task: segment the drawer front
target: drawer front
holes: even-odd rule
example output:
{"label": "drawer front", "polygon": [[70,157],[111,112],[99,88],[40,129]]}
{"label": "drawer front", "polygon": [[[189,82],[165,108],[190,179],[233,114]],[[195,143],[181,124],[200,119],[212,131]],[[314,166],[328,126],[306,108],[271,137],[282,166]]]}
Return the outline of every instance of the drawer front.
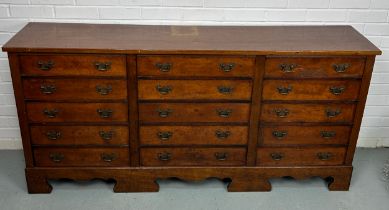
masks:
{"label": "drawer front", "polygon": [[333,148],[329,147],[327,148],[259,148],[257,151],[257,165],[266,166],[292,166],[315,165],[339,165],[343,164],[345,156],[346,148]]}
{"label": "drawer front", "polygon": [[26,99],[47,100],[56,100],[79,99],[120,99],[127,100],[127,87],[126,80],[112,80],[90,79],[27,79],[23,81],[23,86],[24,94]]}
{"label": "drawer front", "polygon": [[245,100],[251,100],[251,81],[247,80],[138,80],[138,91],[139,99],[143,100],[154,99],[208,99]]}
{"label": "drawer front", "polygon": [[362,77],[363,72],[364,68],[365,59],[361,57],[316,57],[311,58],[307,57],[271,57],[266,59],[265,66],[265,78],[291,78],[295,77],[308,78],[337,78],[358,77]]}
{"label": "drawer front", "polygon": [[264,122],[330,122],[351,123],[353,119],[355,106],[354,104],[263,104],[260,119]]}
{"label": "drawer front", "polygon": [[265,80],[263,83],[263,100],[356,100],[358,97],[360,86],[360,81],[358,80],[322,81],[318,80],[306,80],[302,81],[290,80]]}
{"label": "drawer front", "polygon": [[238,166],[245,165],[246,161],[246,148],[141,148],[141,162],[142,166],[210,166]]}
{"label": "drawer front", "polygon": [[140,141],[142,145],[246,145],[248,136],[248,126],[140,126]]}
{"label": "drawer front", "polygon": [[261,127],[261,129],[263,140],[262,144],[266,146],[289,145],[307,145],[338,144],[342,144],[344,145],[348,143],[351,128],[347,126],[269,126],[267,127]]}
{"label": "drawer front", "polygon": [[41,145],[129,145],[129,132],[127,126],[30,126],[30,133],[32,144]]}
{"label": "drawer front", "polygon": [[27,112],[28,118],[30,122],[128,122],[128,105],[125,103],[27,103]]}
{"label": "drawer front", "polygon": [[34,148],[34,158],[36,166],[41,167],[52,167],[85,166],[89,167],[92,166],[129,166],[129,152],[128,148]]}
{"label": "drawer front", "polygon": [[52,76],[122,76],[126,76],[126,61],[125,56],[117,55],[24,55],[20,57],[20,64],[22,75]]}
{"label": "drawer front", "polygon": [[250,108],[249,104],[245,103],[177,103],[143,103],[139,105],[139,118],[141,122],[248,122],[249,118],[249,114]]}
{"label": "drawer front", "polygon": [[199,56],[138,56],[138,76],[159,76],[163,77],[178,76],[203,76],[207,77],[211,76],[230,77],[252,77],[255,63],[254,57],[221,56],[205,56],[207,57]]}

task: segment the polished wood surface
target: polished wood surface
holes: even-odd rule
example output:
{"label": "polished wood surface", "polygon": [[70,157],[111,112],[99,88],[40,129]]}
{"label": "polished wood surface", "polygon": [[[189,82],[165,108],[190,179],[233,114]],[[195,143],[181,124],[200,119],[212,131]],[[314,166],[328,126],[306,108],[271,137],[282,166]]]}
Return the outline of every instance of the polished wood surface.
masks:
{"label": "polished wood surface", "polygon": [[[142,166],[205,166],[209,165],[218,166],[230,166],[245,165],[246,159],[246,148],[142,148],[141,151],[141,156]],[[163,159],[165,154],[169,158]]]}
{"label": "polished wood surface", "polygon": [[222,126],[224,125],[216,126],[165,126],[141,126],[139,129],[139,138],[142,145],[212,145],[246,145],[248,136],[248,126]]}
{"label": "polished wood surface", "polygon": [[30,23],[25,27],[7,43],[3,46],[3,50],[11,52],[72,52],[95,53],[129,53],[152,54],[170,53],[179,54],[240,54],[265,55],[270,54],[327,55],[376,55],[382,52],[351,26],[232,26],[152,26],[130,25],[59,23]]}

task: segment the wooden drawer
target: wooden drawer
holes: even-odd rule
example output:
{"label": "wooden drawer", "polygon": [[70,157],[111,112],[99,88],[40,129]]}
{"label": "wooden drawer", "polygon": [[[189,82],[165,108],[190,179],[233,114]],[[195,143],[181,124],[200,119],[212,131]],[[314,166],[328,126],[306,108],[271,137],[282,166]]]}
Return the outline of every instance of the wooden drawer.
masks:
{"label": "wooden drawer", "polygon": [[89,167],[94,166],[129,166],[129,148],[34,148],[34,157],[36,166],[41,167],[46,167],[77,166],[85,166]]}
{"label": "wooden drawer", "polygon": [[30,133],[32,144],[41,145],[129,145],[129,132],[127,126],[30,126]]}
{"label": "wooden drawer", "polygon": [[293,166],[316,165],[339,165],[343,164],[345,156],[346,148],[328,147],[323,148],[258,148],[257,153],[257,165],[266,166]]}
{"label": "wooden drawer", "polygon": [[249,77],[253,76],[253,73],[255,61],[254,57],[223,56],[138,56],[138,76],[160,76],[164,77],[177,76],[203,76],[207,77],[211,76],[230,77]]}
{"label": "wooden drawer", "polygon": [[281,104],[277,103],[275,104],[263,104],[261,114],[260,120],[264,122],[334,122],[351,123],[353,119],[355,104]]}
{"label": "wooden drawer", "polygon": [[265,126],[267,127],[262,126],[261,129],[263,140],[262,145],[268,146],[287,145],[307,145],[330,144],[347,144],[348,142],[351,128],[347,126]]}
{"label": "wooden drawer", "polygon": [[338,80],[340,81],[306,80],[301,81],[293,80],[263,80],[263,100],[354,100],[358,99],[358,97],[360,86],[360,80]]}
{"label": "wooden drawer", "polygon": [[140,141],[142,145],[246,145],[248,136],[248,126],[140,126]]}
{"label": "wooden drawer", "polygon": [[20,66],[22,75],[53,76],[126,76],[126,57],[121,55],[45,55],[24,55],[20,56]]}
{"label": "wooden drawer", "polygon": [[250,109],[250,104],[246,103],[140,103],[139,106],[139,120],[142,122],[248,122]]}
{"label": "wooden drawer", "polygon": [[219,99],[232,100],[251,100],[251,93],[252,89],[250,80],[138,80],[138,95],[140,100],[157,99],[210,99],[215,100]]}
{"label": "wooden drawer", "polygon": [[362,57],[267,57],[265,64],[265,78],[291,78],[295,77],[304,78],[349,78],[353,77],[357,78],[362,77],[363,72],[365,63],[365,59]]}
{"label": "wooden drawer", "polygon": [[141,148],[141,162],[142,166],[210,166],[234,166],[245,165],[246,161],[246,148]]}
{"label": "wooden drawer", "polygon": [[27,113],[29,121],[34,122],[128,122],[128,107],[127,103],[37,103],[27,103]]}
{"label": "wooden drawer", "polygon": [[47,100],[56,100],[79,99],[120,99],[127,100],[127,80],[113,80],[91,79],[27,79],[23,81],[23,88],[24,94],[26,99]]}

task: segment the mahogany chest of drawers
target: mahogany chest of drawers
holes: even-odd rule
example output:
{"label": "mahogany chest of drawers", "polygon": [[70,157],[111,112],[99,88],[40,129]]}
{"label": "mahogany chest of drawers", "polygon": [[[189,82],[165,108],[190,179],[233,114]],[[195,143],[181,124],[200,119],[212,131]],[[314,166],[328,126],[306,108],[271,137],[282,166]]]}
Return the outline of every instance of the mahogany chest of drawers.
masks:
{"label": "mahogany chest of drawers", "polygon": [[26,161],[26,178],[29,193],[48,193],[52,190],[47,180],[64,178],[76,180],[112,179],[116,181],[114,192],[158,191],[158,185],[154,180],[175,177],[186,180],[201,180],[212,177],[230,181],[228,191],[267,191],[271,189],[269,178],[288,176],[299,178],[318,176],[329,181],[329,190],[348,190],[352,173],[352,163],[375,58],[382,52],[350,26],[263,26],[259,27],[209,26],[142,26],[46,23],[30,23],[2,47],[8,53]]}

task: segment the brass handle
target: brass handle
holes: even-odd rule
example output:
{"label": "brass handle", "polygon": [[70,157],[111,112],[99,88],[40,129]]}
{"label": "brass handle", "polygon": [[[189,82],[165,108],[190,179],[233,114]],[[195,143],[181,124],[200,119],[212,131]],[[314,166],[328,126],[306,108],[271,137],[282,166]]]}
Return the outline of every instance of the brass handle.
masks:
{"label": "brass handle", "polygon": [[163,109],[165,110],[159,109],[157,111],[160,117],[165,118],[169,116],[173,111],[169,109]]}
{"label": "brass handle", "polygon": [[275,138],[280,139],[285,138],[283,137],[287,136],[288,132],[286,131],[273,131],[272,134]]}
{"label": "brass handle", "polygon": [[48,61],[46,62],[42,61],[38,61],[38,68],[43,71],[47,71],[51,70],[54,66],[54,62],[52,61]]}
{"label": "brass handle", "polygon": [[232,110],[228,109],[217,109],[216,111],[219,116],[222,117],[226,118],[230,116],[232,112]]}
{"label": "brass handle", "polygon": [[215,132],[215,136],[219,139],[224,139],[228,138],[231,134],[231,133],[230,131],[226,131],[216,130]]}
{"label": "brass handle", "polygon": [[56,140],[60,138],[61,136],[61,132],[53,130],[52,131],[48,131],[46,134],[47,138],[50,140]]}
{"label": "brass handle", "polygon": [[164,141],[168,140],[172,137],[173,133],[169,131],[165,132],[158,132],[157,135],[159,139]]}
{"label": "brass handle", "polygon": [[227,160],[228,156],[228,154],[226,153],[220,153],[216,152],[215,154],[215,158],[220,161],[222,161]]}
{"label": "brass handle", "polygon": [[113,137],[115,132],[113,131],[99,131],[99,135],[104,141],[108,141],[112,139]]}
{"label": "brass handle", "polygon": [[99,85],[97,85],[96,88],[96,92],[100,93],[100,95],[107,95],[112,92],[112,86],[110,85],[104,86],[106,87]]}
{"label": "brass handle", "polygon": [[113,110],[109,109],[98,109],[96,110],[100,117],[103,118],[108,118],[112,117],[113,113]]}
{"label": "brass handle", "polygon": [[280,68],[282,72],[287,73],[294,72],[294,68],[298,67],[297,66],[296,64],[290,64],[282,63],[284,64],[280,64],[279,67]]}
{"label": "brass handle", "polygon": [[117,159],[118,155],[117,157],[117,154],[113,153],[102,153],[101,155],[101,159],[106,162],[111,162]]}
{"label": "brass handle", "polygon": [[229,72],[237,65],[234,63],[222,63],[220,64],[219,65],[220,69],[225,72]]}
{"label": "brass handle", "polygon": [[171,153],[165,152],[161,153],[158,153],[157,156],[159,160],[163,161],[167,161],[171,160],[171,155],[172,157]]}
{"label": "brass handle", "polygon": [[57,163],[62,161],[64,159],[64,155],[60,153],[51,153],[49,156],[49,157],[52,161]]}
{"label": "brass handle", "polygon": [[112,62],[94,62],[95,68],[99,71],[107,71],[111,69],[111,66]]}
{"label": "brass handle", "polygon": [[166,95],[172,91],[172,87],[170,86],[162,86],[158,85],[157,84],[156,89],[160,94],[165,95]]}
{"label": "brass handle", "polygon": [[44,84],[40,86],[40,91],[44,94],[53,94],[56,90],[56,89],[55,85],[46,85]]}
{"label": "brass handle", "polygon": [[170,63],[158,63],[154,65],[162,72],[169,72],[171,70],[172,66],[172,64]]}
{"label": "brass handle", "polygon": [[336,110],[326,109],[325,112],[327,117],[332,118],[338,116],[340,113],[341,115],[341,110],[337,109]]}
{"label": "brass handle", "polygon": [[333,154],[328,152],[322,153],[323,152],[319,152],[318,154],[317,152],[317,158],[324,161],[327,160],[331,159],[333,156]]}
{"label": "brass handle", "polygon": [[287,117],[289,113],[289,110],[287,109],[275,109],[274,111],[278,117],[283,118]]}
{"label": "brass handle", "polygon": [[282,95],[288,95],[290,91],[291,93],[292,89],[292,86],[284,87],[281,86],[277,87],[278,92]]}
{"label": "brass handle", "polygon": [[333,67],[336,72],[341,73],[345,72],[347,68],[349,68],[351,65],[347,63],[344,63],[340,64],[333,64]]}
{"label": "brass handle", "polygon": [[224,94],[231,94],[233,91],[233,87],[224,86],[221,86],[217,87],[219,93]]}
{"label": "brass handle", "polygon": [[336,132],[334,131],[320,131],[320,134],[322,138],[326,138],[327,139],[332,138],[336,136]]}
{"label": "brass handle", "polygon": [[51,109],[53,110],[45,109],[44,108],[43,113],[49,118],[55,118],[59,112],[57,109]]}
{"label": "brass handle", "polygon": [[283,159],[284,158],[284,154],[282,153],[271,153],[270,155],[272,159],[278,161]]}
{"label": "brass handle", "polygon": [[329,90],[333,95],[339,95],[343,93],[345,91],[345,87],[330,87]]}

